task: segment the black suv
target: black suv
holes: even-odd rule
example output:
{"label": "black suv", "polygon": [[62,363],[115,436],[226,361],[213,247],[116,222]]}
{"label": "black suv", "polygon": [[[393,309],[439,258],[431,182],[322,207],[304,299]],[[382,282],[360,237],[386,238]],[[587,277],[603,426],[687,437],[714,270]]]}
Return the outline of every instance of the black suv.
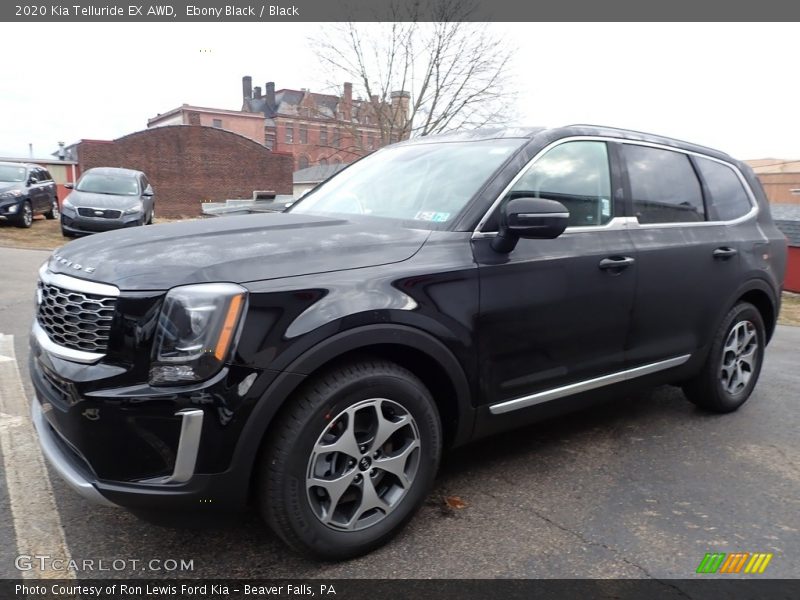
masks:
{"label": "black suv", "polygon": [[0,162],[0,217],[10,221],[19,227],[28,228],[32,225],[34,214],[43,214],[48,219],[58,219],[59,211],[56,185],[47,169],[34,164],[28,164],[8,162]]}
{"label": "black suv", "polygon": [[418,508],[433,484],[442,449],[647,385],[678,383],[692,402],[714,412],[734,411],[751,396],[778,313],[787,242],[772,223],[766,198],[751,169],[721,152],[663,137],[593,126],[476,132],[418,139],[382,149],[337,174],[284,213],[220,218],[100,234],[58,249],[40,271],[38,310],[31,337],[30,369],[37,396],[31,408],[46,457],[77,491],[98,502],[129,507],[242,505],[251,493],[268,523],[292,547],[321,557],[342,558],[364,553],[387,540]]}

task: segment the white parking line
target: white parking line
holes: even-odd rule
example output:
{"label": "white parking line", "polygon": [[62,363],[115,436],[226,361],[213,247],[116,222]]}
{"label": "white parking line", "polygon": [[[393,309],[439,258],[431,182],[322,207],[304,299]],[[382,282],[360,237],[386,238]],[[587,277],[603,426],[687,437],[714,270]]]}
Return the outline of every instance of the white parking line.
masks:
{"label": "white parking line", "polygon": [[[65,565],[70,558],[47,470],[30,417],[29,404],[24,392],[14,352],[13,336],[0,334],[0,450],[3,458],[6,483],[16,536],[18,554],[31,556],[42,555],[65,560]],[[25,578],[42,578],[75,579],[74,570],[58,571],[34,569],[20,572]]]}

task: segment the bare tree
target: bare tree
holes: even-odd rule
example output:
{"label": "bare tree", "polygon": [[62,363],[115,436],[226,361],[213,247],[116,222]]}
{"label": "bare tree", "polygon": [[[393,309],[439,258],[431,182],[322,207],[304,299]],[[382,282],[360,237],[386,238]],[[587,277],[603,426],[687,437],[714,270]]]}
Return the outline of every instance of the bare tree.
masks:
{"label": "bare tree", "polygon": [[358,116],[362,126],[365,118],[378,127],[382,143],[458,129],[503,124],[509,120],[509,107],[514,95],[506,76],[513,50],[494,31],[490,24],[464,22],[470,13],[464,3],[453,0],[442,0],[436,4],[435,21],[419,22],[415,13],[391,23],[343,23],[324,28],[325,39],[313,41],[316,56],[329,74],[330,84],[338,89],[344,79],[354,83],[354,95],[364,97]]}

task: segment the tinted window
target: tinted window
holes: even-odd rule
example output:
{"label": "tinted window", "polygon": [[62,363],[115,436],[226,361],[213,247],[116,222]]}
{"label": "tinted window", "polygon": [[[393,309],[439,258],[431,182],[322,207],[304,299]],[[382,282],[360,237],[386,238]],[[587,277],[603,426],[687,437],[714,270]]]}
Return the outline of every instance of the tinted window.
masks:
{"label": "tinted window", "polygon": [[634,212],[640,223],[668,223],[705,221],[705,213],[701,187],[688,157],[683,153],[624,143],[623,150],[630,180]]}
{"label": "tinted window", "polygon": [[739,178],[732,168],[718,162],[702,158],[697,158],[696,163],[710,193],[709,205],[712,218],[723,221],[732,220],[747,214],[753,207]]}
{"label": "tinted window", "polygon": [[52,178],[50,174],[47,170],[42,168],[41,170],[40,168],[40,177],[41,181],[48,181],[48,182],[52,180]]}
{"label": "tinted window", "polygon": [[613,216],[609,167],[607,149],[605,142],[593,141],[578,141],[564,143],[555,147],[539,158],[513,186],[508,198],[531,197],[543,198],[560,201],[570,211],[569,226],[596,226],[606,224]]}
{"label": "tinted window", "polygon": [[31,169],[30,169],[28,178],[32,185],[40,182],[40,175],[38,169],[33,168]]}

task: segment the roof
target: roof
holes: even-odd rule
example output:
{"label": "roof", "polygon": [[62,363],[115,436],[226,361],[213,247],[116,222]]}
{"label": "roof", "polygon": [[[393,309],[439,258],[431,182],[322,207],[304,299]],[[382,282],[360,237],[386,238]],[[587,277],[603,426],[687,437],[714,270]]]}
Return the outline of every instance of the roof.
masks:
{"label": "roof", "polygon": [[778,203],[770,203],[770,210],[773,220],[800,221],[800,204]]}
{"label": "roof", "polygon": [[141,171],[129,169],[113,167],[95,167],[83,172],[88,173],[90,172],[103,175],[120,175],[133,177],[143,173]]}
{"label": "roof", "polygon": [[724,152],[689,142],[663,136],[637,131],[599,125],[584,125],[580,124],[554,128],[538,127],[485,128],[439,134],[415,138],[401,143],[406,144],[433,143],[444,141],[476,141],[505,138],[532,138],[541,136],[547,140],[553,140],[570,136],[592,136],[616,138],[626,140],[639,141],[674,147],[682,150],[704,154],[729,162],[737,162]]}
{"label": "roof", "polygon": [[751,166],[756,174],[771,174],[794,173],[800,173],[800,160],[768,159],[757,159],[744,161]]}
{"label": "roof", "polygon": [[340,164],[338,165],[318,165],[295,171],[293,175],[293,184],[314,183],[319,183],[327,179],[348,165]]}
{"label": "roof", "polygon": [[147,120],[148,125],[161,121],[186,111],[225,115],[250,118],[260,118],[261,116],[247,112],[225,109],[205,107],[184,104],[178,107],[159,114]]}
{"label": "roof", "polygon": [[800,247],[800,220],[775,220],[775,224],[782,233],[787,237],[789,246]]}

